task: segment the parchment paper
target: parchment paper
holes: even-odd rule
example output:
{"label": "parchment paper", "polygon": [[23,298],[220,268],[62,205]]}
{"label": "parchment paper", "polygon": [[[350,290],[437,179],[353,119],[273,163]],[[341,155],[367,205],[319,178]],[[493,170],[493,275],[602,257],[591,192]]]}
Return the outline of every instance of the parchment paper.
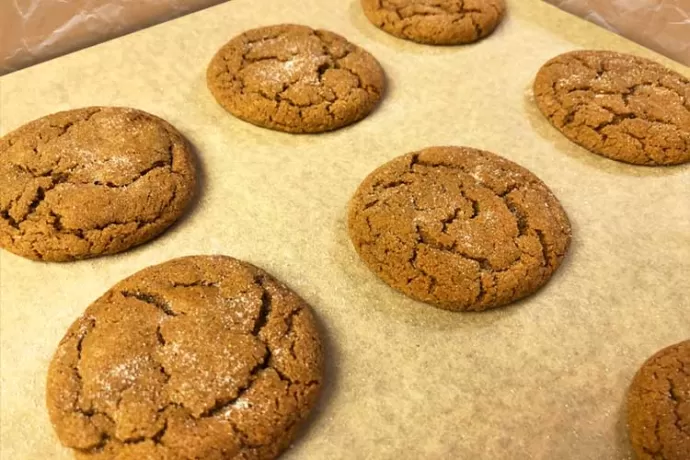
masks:
{"label": "parchment paper", "polygon": [[[391,37],[368,24],[356,0],[263,0],[234,1],[0,78],[0,132],[5,133],[34,118],[63,109],[100,104],[133,106],[156,114],[174,123],[196,147],[202,170],[200,197],[190,214],[158,240],[117,256],[66,264],[39,264],[2,252],[0,256],[0,456],[4,459],[69,459],[52,432],[44,405],[44,380],[50,357],[67,327],[95,299],[117,281],[146,266],[178,256],[203,253],[223,253],[256,263],[287,283],[312,305],[322,324],[328,359],[325,392],[308,426],[285,459],[624,459],[630,455],[620,409],[628,383],[639,365],[657,349],[690,337],[688,274],[690,270],[690,167],[652,168],[630,166],[593,155],[567,141],[540,116],[532,100],[530,86],[537,69],[555,54],[583,47],[614,49],[652,57],[690,77],[690,70],[538,0],[509,0],[509,15],[493,36],[473,46],[441,48],[418,45]],[[359,262],[346,236],[346,202],[367,173],[396,155],[431,145],[467,145],[494,151],[529,168],[549,185],[568,211],[575,232],[570,254],[551,282],[535,296],[509,307],[480,314],[449,313],[409,300],[383,284]],[[336,31],[375,54],[387,72],[389,89],[382,104],[369,118],[347,129],[317,136],[295,136],[261,129],[235,119],[216,104],[205,86],[205,67],[216,50],[230,38],[248,28],[282,22],[303,23]]]}

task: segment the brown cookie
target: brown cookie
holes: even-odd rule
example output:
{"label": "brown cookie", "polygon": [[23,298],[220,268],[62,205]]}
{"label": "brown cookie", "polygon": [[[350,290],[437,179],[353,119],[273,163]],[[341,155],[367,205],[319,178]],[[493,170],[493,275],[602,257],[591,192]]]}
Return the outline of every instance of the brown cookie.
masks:
{"label": "brown cookie", "polygon": [[375,170],[363,181],[351,201],[349,211],[349,234],[356,250],[364,261],[384,282],[415,299],[454,311],[485,310],[509,303],[532,293],[545,284],[561,263],[569,246],[571,231],[568,219],[560,204],[547,187],[529,171],[503,158],[485,151],[461,147],[433,147],[396,158]]}
{"label": "brown cookie", "polygon": [[629,434],[637,458],[641,460],[690,460],[690,339],[668,347],[660,351],[647,360],[636,374],[629,389],[627,401]]}
{"label": "brown cookie", "polygon": [[491,34],[501,21],[505,12],[505,0],[360,0],[366,17],[377,27],[394,36],[420,43],[435,45],[454,45],[474,42]]}
{"label": "brown cookie", "polygon": [[557,56],[546,63],[537,74],[533,90],[538,107],[553,125],[572,141],[595,153],[623,162],[642,165],[672,165],[690,161],[690,81],[681,75],[654,62],[640,57],[607,51],[574,51]]}
{"label": "brown cookie", "polygon": [[237,117],[259,126],[292,133],[318,133],[336,129],[354,123],[369,114],[382,96],[385,83],[383,69],[372,55],[332,32],[296,25],[278,25],[250,30],[234,38],[219,50],[212,60],[207,70],[207,85],[220,105]]}
{"label": "brown cookie", "polygon": [[222,256],[197,256],[176,259],[143,270],[115,285],[91,305],[70,328],[59,345],[49,368],[47,383],[47,404],[51,420],[62,444],[75,450],[78,458],[131,460],[150,459],[273,459],[290,444],[300,424],[314,404],[322,379],[322,350],[311,310],[297,295],[263,271],[244,262]]}
{"label": "brown cookie", "polygon": [[162,119],[135,109],[112,107],[90,107],[52,114],[31,122],[0,138],[0,247],[33,260],[64,261],[120,252],[151,239],[164,231],[181,215],[192,197],[195,186],[195,170],[189,145],[178,131]]}

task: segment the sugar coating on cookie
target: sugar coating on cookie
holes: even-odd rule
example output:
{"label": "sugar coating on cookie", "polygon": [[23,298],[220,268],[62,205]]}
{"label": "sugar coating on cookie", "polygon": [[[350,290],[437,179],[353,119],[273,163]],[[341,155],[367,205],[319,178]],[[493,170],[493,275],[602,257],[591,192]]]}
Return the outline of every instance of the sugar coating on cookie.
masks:
{"label": "sugar coating on cookie", "polygon": [[362,259],[383,281],[412,298],[450,310],[460,311],[473,310],[478,311],[501,306],[531,294],[545,284],[561,263],[569,246],[571,230],[566,214],[550,190],[533,174],[516,164],[489,152],[463,147],[433,147],[396,158],[375,170],[362,183],[351,200],[348,221],[350,238]]}
{"label": "sugar coating on cookie", "polygon": [[115,107],[91,107],[52,114],[31,122],[0,138],[0,247],[30,259],[50,261],[65,261],[116,253],[147,241],[161,233],[180,217],[193,195],[196,179],[191,149],[180,133],[164,120],[139,110]]}
{"label": "sugar coating on cookie", "polygon": [[640,57],[608,51],[574,51],[557,56],[546,63],[538,72],[533,87],[536,104],[552,125],[574,142],[595,153],[615,160],[638,165],[673,165],[690,161],[690,79],[657,63]]}
{"label": "sugar coating on cookie", "polygon": [[297,25],[277,25],[250,30],[234,38],[219,50],[212,60],[207,70],[207,82],[209,89],[220,105],[238,118],[263,127],[294,133],[317,133],[336,129],[363,119],[376,105],[384,92],[385,80],[382,68],[373,56],[335,33]]}
{"label": "sugar coating on cookie", "polygon": [[452,45],[472,43],[491,34],[503,18],[505,11],[505,0],[361,0],[364,13],[372,23],[381,29],[397,37],[425,44],[440,45]]}
{"label": "sugar coating on cookie", "polygon": [[299,297],[262,270],[232,258],[220,256],[199,256],[176,259],[143,270],[113,286],[75,321],[61,341],[49,367],[47,383],[47,408],[60,441],[83,459],[219,459],[234,458],[271,459],[277,457],[293,439],[300,424],[314,404],[322,379],[322,350],[311,310]]}
{"label": "sugar coating on cookie", "polygon": [[661,350],[646,361],[639,370],[632,381],[627,397],[628,427],[631,442],[638,460],[690,460],[690,339]]}

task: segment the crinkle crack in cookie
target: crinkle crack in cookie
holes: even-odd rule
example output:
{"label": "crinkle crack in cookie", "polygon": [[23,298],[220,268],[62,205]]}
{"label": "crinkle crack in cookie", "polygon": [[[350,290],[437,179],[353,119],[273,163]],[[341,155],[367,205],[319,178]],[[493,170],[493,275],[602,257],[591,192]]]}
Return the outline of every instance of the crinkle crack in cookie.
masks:
{"label": "crinkle crack in cookie", "polygon": [[349,211],[349,233],[355,248],[366,264],[386,283],[415,299],[450,310],[484,310],[506,304],[532,293],[545,284],[561,263],[569,246],[571,231],[566,213],[548,188],[534,175],[518,165],[491,153],[470,148],[434,147],[399,157],[378,168],[363,181],[351,201]]}
{"label": "crinkle crack in cookie", "polygon": [[491,34],[501,21],[505,11],[505,4],[503,0],[361,0],[364,13],[373,24],[388,33],[397,37],[425,44],[440,45],[454,45],[474,42]]}
{"label": "crinkle crack in cookie", "polygon": [[631,441],[637,458],[641,460],[690,460],[690,339],[661,350],[646,361],[635,376],[629,390],[627,402],[628,416],[628,425]]}
{"label": "crinkle crack in cookie", "polygon": [[279,25],[249,30],[233,39],[220,49],[211,62],[207,71],[207,85],[220,105],[239,118],[262,127],[294,133],[318,133],[336,129],[354,123],[369,114],[382,96],[385,83],[384,73],[376,59],[367,52],[332,32],[295,25]]}
{"label": "crinkle crack in cookie", "polygon": [[623,162],[642,165],[673,165],[690,161],[690,80],[679,74],[652,61],[635,56],[605,51],[574,51],[553,58],[539,70],[533,88],[537,105],[553,126],[574,142],[597,154]]}
{"label": "crinkle crack in cookie", "polygon": [[35,260],[64,261],[120,252],[151,239],[161,233],[180,217],[193,195],[196,179],[190,147],[180,133],[164,120],[139,110],[113,107],[91,107],[52,114],[29,123],[0,138],[0,246],[19,255]]}
{"label": "crinkle crack in cookie", "polygon": [[310,308],[295,294],[259,268],[225,256],[197,256],[172,260],[143,270],[115,285],[85,311],[64,336],[50,365],[47,382],[47,404],[52,423],[62,444],[74,449],[78,458],[131,460],[150,459],[271,459],[277,457],[294,438],[297,428],[315,402],[322,378],[322,349]]}

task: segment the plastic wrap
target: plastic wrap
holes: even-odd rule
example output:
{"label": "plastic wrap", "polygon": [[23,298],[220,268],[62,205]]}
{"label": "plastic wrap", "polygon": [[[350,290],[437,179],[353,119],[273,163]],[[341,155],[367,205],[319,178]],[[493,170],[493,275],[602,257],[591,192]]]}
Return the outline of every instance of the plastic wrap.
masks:
{"label": "plastic wrap", "polygon": [[690,67],[690,0],[546,0],[562,9],[584,18],[680,62]]}
{"label": "plastic wrap", "polygon": [[0,0],[0,75],[135,31],[195,11],[220,3],[227,0]]}
{"label": "plastic wrap", "polygon": [[[219,3],[225,0],[0,0],[0,75],[88,46]],[[690,66],[690,0],[546,0],[555,5],[598,24],[685,64]]]}

